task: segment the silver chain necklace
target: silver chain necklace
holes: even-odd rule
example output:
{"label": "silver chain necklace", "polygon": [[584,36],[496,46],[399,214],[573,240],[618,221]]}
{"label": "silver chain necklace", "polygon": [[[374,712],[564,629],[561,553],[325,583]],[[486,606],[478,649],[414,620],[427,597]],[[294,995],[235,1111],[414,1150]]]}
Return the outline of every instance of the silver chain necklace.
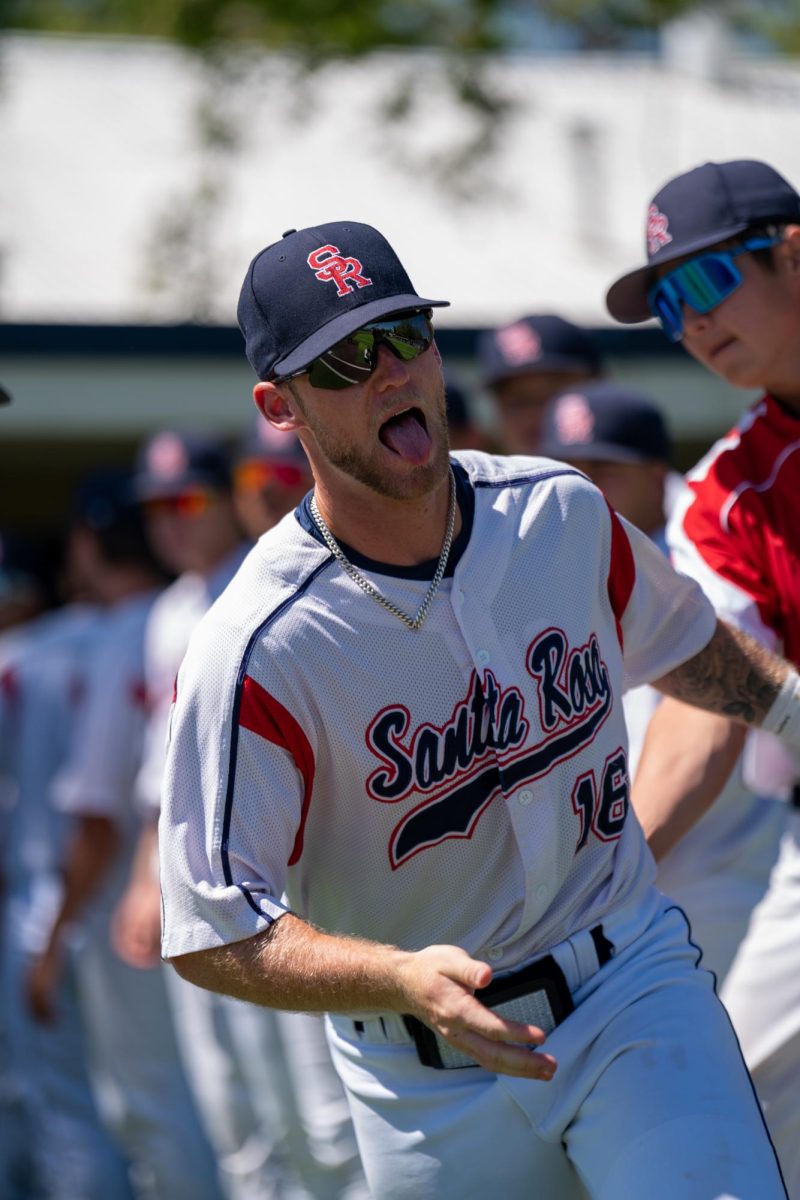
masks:
{"label": "silver chain necklace", "polygon": [[336,541],[320,513],[314,495],[310,498],[310,510],[326,545],[348,575],[359,588],[398,618],[411,630],[419,630],[425,618],[443,577],[451,547],[455,523],[456,503],[456,492],[454,475],[450,468],[449,475],[449,504],[446,533],[434,576],[416,614],[413,618],[389,600],[362,575],[347,558]]}

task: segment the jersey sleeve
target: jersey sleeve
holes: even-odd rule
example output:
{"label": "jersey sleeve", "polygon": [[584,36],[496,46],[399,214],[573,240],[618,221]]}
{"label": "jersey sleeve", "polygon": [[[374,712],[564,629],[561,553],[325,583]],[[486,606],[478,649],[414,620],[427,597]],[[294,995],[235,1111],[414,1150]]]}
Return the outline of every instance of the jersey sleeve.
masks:
{"label": "jersey sleeve", "polygon": [[198,627],[179,674],[166,762],[159,830],[161,884],[164,905],[162,951],[165,958],[240,941],[261,932],[289,909],[282,899],[288,866],[296,852],[313,771],[313,752],[298,723],[263,683],[257,683],[246,667],[235,670],[242,657],[222,648],[225,641],[205,622]]}
{"label": "jersey sleeve", "polygon": [[672,561],[677,570],[697,581],[713,605],[718,616],[754,637],[771,650],[777,650],[780,640],[775,630],[778,622],[778,609],[771,583],[771,574],[761,561],[762,531],[756,527],[754,514],[741,504],[731,504],[732,494],[720,485],[712,473],[687,484],[676,504],[667,527],[667,538]]}
{"label": "jersey sleeve", "polygon": [[678,573],[655,544],[642,532],[612,511],[611,515],[612,529],[608,592],[617,619],[623,652],[625,690],[658,679],[692,657],[708,644],[716,628],[716,613],[696,582]]}
{"label": "jersey sleeve", "polygon": [[85,695],[67,760],[54,777],[51,789],[52,802],[56,808],[69,813],[123,819],[130,811],[132,785],[141,751],[144,716],[144,684],[131,647],[117,637],[105,636],[91,657],[87,672]]}

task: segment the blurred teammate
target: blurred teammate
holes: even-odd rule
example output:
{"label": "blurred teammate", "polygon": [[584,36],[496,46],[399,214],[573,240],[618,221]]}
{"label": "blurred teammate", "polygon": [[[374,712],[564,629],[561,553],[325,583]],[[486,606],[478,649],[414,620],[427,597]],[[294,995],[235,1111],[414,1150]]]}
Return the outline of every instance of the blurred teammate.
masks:
{"label": "blurred teammate", "polygon": [[311,486],[311,473],[305,453],[298,439],[293,435],[274,430],[259,418],[252,426],[234,453],[232,474],[234,500],[239,520],[248,537],[254,541],[297,505]]}
{"label": "blurred teammate", "polygon": [[[218,1157],[224,1186],[231,1200],[269,1200],[289,1187],[298,1198],[307,1195],[297,1174],[303,1172],[321,1200],[337,1200],[361,1177],[345,1097],[331,1066],[320,1023],[314,1019],[273,1013],[199,990],[170,972],[167,977],[177,1028],[192,1086]],[[178,577],[154,603],[145,633],[145,678],[149,715],[135,791],[146,817],[130,881],[116,916],[116,945],[130,964],[145,967],[159,961],[160,913],[156,834],[167,733],[176,675],[195,625],[224,589],[250,547],[243,539],[234,501],[228,452],[221,442],[201,435],[167,431],[154,436],[141,451],[135,490],[143,500],[153,544]],[[302,1123],[305,1139],[299,1147],[298,1124]]]}
{"label": "blurred teammate", "polygon": [[[688,475],[686,492],[669,525],[668,535],[677,567],[698,580],[722,616],[800,663],[800,526],[797,519],[800,453],[800,194],[775,169],[757,160],[705,164],[669,180],[653,198],[646,219],[647,264],[616,280],[606,296],[610,313],[628,324],[656,316],[670,339],[680,342],[697,361],[734,386],[763,389],[761,397]],[[725,718],[689,711],[676,700],[666,700],[653,717],[636,783],[636,805],[655,852],[663,856],[704,812],[693,832],[705,853],[695,863],[696,872],[725,871],[729,862],[763,862],[764,826],[771,838],[775,814],[758,796],[781,790],[793,798],[779,861],[722,990],[766,1114],[792,1197],[800,1196],[800,951],[800,817],[797,760],[764,738],[750,739],[742,759],[742,730]],[[738,897],[721,894],[722,905]]]}
{"label": "blurred teammate", "polygon": [[[23,628],[5,670],[5,703],[0,710],[0,744],[11,770],[17,796],[10,817],[5,867],[7,885],[0,942],[0,986],[12,1076],[19,1088],[23,1121],[17,1145],[17,1171],[32,1170],[29,1195],[68,1200],[117,1200],[131,1195],[127,1168],[101,1121],[94,1088],[105,1083],[98,1071],[90,1078],[88,1032],[82,1015],[73,960],[66,952],[58,990],[57,1019],[46,1025],[33,1019],[25,997],[28,972],[46,945],[63,895],[61,869],[70,826],[67,818],[52,807],[50,793],[53,778],[68,754],[85,695],[85,668],[101,627],[105,592],[99,540],[120,535],[125,557],[123,523],[107,476],[88,481],[78,493],[67,540],[68,576],[82,600],[45,614]],[[9,1127],[8,1113],[0,1114],[2,1129]]]}
{"label": "blurred teammate", "polygon": [[446,413],[451,447],[455,449],[488,449],[489,440],[484,430],[478,423],[472,413],[466,392],[449,371],[445,371],[445,391]]}
{"label": "blurred teammate", "polygon": [[62,866],[63,888],[56,916],[40,954],[32,961],[27,980],[28,1003],[35,1018],[43,1024],[57,1023],[70,937],[80,925],[83,941],[75,965],[81,1009],[90,1035],[92,1057],[101,1063],[106,1085],[105,1103],[116,1135],[130,1161],[135,1191],[145,1199],[217,1200],[221,1196],[214,1159],[185,1078],[172,1023],[162,971],[140,972],[122,962],[109,946],[109,917],[128,870],[138,823],[131,792],[141,755],[145,716],[143,633],[154,599],[166,580],[146,542],[140,507],[132,501],[127,474],[105,489],[96,521],[97,579],[105,605],[97,636],[85,663],[84,698],[66,757],[51,783],[51,802],[71,820]]}
{"label": "blurred teammate", "polygon": [[553,396],[575,384],[581,384],[602,374],[603,367],[599,350],[588,332],[559,316],[550,314],[535,314],[521,317],[517,320],[482,334],[478,344],[478,355],[483,386],[490,392],[496,409],[501,450],[507,453],[538,453],[545,407]]}

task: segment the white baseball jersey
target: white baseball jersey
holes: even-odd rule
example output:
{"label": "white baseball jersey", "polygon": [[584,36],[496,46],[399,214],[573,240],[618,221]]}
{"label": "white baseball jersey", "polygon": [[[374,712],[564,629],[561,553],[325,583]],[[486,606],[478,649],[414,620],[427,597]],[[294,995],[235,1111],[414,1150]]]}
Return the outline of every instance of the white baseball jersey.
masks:
{"label": "white baseball jersey", "polygon": [[[716,624],[713,610],[695,583],[677,575],[645,536],[612,514],[599,491],[578,472],[552,461],[461,452],[453,457],[463,528],[451,552],[450,568],[420,631],[412,632],[353,583],[321,541],[305,504],[262,538],[194,635],[178,678],[161,818],[161,862],[165,915],[163,950],[167,957],[248,938],[286,911],[283,893],[294,911],[330,932],[361,935],[413,950],[435,942],[457,944],[503,971],[602,918],[604,913],[652,893],[654,866],[637,821],[628,818],[627,742],[621,700],[623,689],[661,676],[707,645]],[[357,568],[405,611],[414,612],[428,587],[433,564],[410,570],[367,561],[352,553]]]}
{"label": "white baseball jersey", "polygon": [[157,593],[149,592],[120,602],[104,616],[96,644],[86,666],[86,698],[66,761],[55,776],[50,790],[56,809],[74,814],[108,816],[125,824],[131,816],[131,791],[141,758],[146,704],[143,652],[144,630]]}
{"label": "white baseball jersey", "polygon": [[176,677],[191,634],[197,623],[227,585],[245,557],[249,546],[242,544],[207,576],[192,572],[185,572],[160,593],[152,608],[145,632],[145,680],[147,711],[144,750],[135,785],[135,797],[142,810],[152,816],[158,815],[164,766],[167,733]]}

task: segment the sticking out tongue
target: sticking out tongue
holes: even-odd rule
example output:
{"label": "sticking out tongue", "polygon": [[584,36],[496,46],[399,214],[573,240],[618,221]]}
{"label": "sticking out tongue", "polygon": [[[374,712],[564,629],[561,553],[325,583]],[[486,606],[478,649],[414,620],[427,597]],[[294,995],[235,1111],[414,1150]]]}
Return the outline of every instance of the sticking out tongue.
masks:
{"label": "sticking out tongue", "polygon": [[379,431],[382,442],[401,457],[412,463],[419,464],[426,462],[430,451],[431,441],[421,413],[416,409],[410,409],[388,420]]}

